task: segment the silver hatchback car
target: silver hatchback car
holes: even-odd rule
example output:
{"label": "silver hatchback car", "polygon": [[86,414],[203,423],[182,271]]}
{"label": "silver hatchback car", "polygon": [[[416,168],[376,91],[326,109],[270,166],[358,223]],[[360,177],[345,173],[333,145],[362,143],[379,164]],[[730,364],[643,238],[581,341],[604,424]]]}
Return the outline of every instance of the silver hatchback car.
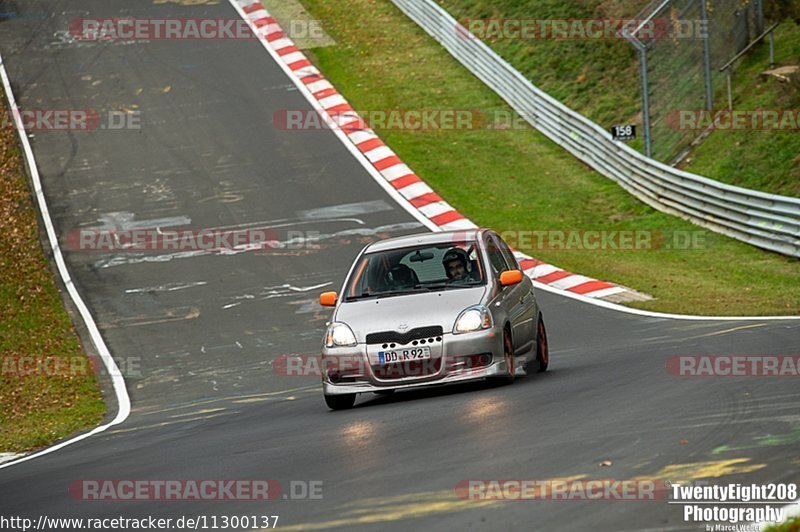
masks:
{"label": "silver hatchback car", "polygon": [[323,395],[330,409],[345,409],[353,406],[358,393],[390,393],[396,390],[496,377],[510,384],[520,374],[546,371],[549,361],[548,341],[542,314],[535,298],[531,280],[524,275],[508,245],[493,230],[477,229],[414,235],[375,242],[366,246],[356,258],[348,274],[341,293],[327,292],[320,296],[320,304],[335,307],[324,338],[322,350]]}

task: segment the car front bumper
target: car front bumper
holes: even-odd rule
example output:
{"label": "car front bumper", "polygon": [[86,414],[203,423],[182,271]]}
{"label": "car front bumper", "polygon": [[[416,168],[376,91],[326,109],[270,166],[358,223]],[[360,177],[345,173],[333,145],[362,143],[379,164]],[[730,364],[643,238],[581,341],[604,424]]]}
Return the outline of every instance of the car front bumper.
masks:
{"label": "car front bumper", "polygon": [[[323,392],[327,395],[362,393],[415,388],[427,386],[471,381],[506,375],[508,371],[503,354],[503,331],[499,326],[490,329],[460,334],[447,333],[442,335],[442,341],[431,346],[431,360],[419,365],[428,371],[419,372],[398,370],[402,376],[391,378],[379,377],[374,368],[378,365],[377,352],[385,348],[379,345],[358,344],[354,347],[323,348],[322,355],[323,381]],[[491,361],[486,366],[473,361],[482,355],[491,355]],[[411,345],[403,345],[395,349],[409,349]]]}

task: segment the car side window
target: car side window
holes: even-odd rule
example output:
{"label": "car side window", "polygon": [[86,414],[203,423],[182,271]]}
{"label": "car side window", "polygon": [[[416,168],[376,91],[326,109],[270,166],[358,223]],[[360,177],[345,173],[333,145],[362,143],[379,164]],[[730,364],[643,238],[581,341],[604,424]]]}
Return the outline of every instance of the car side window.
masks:
{"label": "car side window", "polygon": [[501,238],[497,236],[497,240],[501,251],[510,269],[519,269],[519,265],[517,261],[512,252],[505,241]]}
{"label": "car side window", "polygon": [[487,238],[487,254],[493,270],[496,276],[498,276],[503,272],[511,269],[508,265],[504,257],[496,240],[491,236]]}

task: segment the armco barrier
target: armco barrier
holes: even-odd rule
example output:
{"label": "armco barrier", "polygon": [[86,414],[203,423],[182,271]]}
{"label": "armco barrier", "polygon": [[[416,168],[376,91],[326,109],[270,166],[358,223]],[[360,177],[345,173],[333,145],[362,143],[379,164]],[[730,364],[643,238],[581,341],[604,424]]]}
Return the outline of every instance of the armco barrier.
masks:
{"label": "armco barrier", "polygon": [[733,186],[673,168],[643,155],[624,144],[613,140],[609,132],[540,90],[480,40],[474,37],[449,14],[431,0],[392,0],[394,4],[439,42],[459,61],[507,102],[533,126],[549,138],[600,173],[614,180],[630,193],[654,208],[686,219],[696,224],[759,247],[787,255],[800,257],[800,199],[761,192]]}

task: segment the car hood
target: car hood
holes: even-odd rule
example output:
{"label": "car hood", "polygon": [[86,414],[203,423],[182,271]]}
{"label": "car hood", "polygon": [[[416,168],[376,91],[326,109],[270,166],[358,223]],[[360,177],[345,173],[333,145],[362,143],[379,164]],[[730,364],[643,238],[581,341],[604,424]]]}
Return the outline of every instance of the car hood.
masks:
{"label": "car hood", "polygon": [[[473,288],[454,289],[435,292],[429,292],[351,302],[343,302],[339,307],[334,318],[338,322],[344,322],[351,327],[359,343],[364,343],[369,332],[394,331],[404,332],[420,327],[441,325],[446,333],[452,332],[457,316],[467,307],[480,304],[487,288],[485,285]],[[407,328],[399,329],[400,324],[405,324]]]}

